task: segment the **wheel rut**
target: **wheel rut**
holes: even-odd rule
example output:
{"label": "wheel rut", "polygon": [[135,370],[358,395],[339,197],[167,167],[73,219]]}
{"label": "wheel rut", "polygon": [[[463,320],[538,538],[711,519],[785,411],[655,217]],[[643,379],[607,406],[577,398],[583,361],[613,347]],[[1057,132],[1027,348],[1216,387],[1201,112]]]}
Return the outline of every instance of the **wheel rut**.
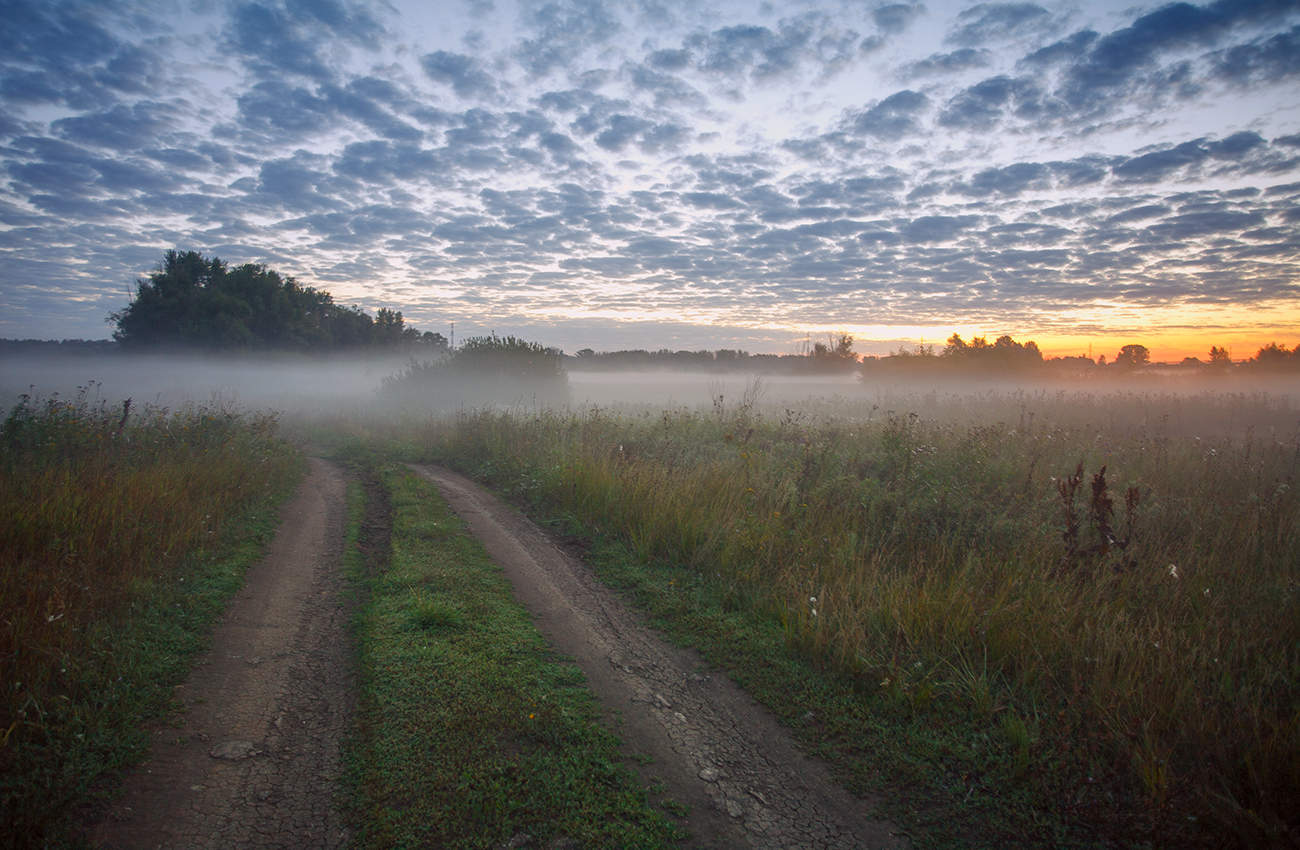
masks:
{"label": "wheel rut", "polygon": [[691,807],[687,822],[692,847],[808,848],[903,848],[909,845],[896,828],[873,815],[874,802],[854,797],[834,782],[824,764],[802,753],[776,718],[722,674],[708,669],[696,653],[669,645],[591,574],[588,568],[555,545],[541,529],[473,481],[441,467],[413,465],[409,468],[434,484],[508,576],[516,594],[552,646],[577,662],[600,701],[620,717],[619,733],[633,751],[652,756],[642,775],[665,784],[668,796]]}
{"label": "wheel rut", "polygon": [[343,847],[349,837],[338,808],[337,789],[342,772],[341,743],[352,714],[355,680],[341,565],[345,516],[345,478],[337,466],[311,458],[308,474],[281,513],[281,525],[266,556],[249,570],[244,584],[213,631],[211,648],[203,654],[176,695],[184,710],[153,730],[149,759],[125,777],[121,796],[87,832],[90,845],[103,848]]}

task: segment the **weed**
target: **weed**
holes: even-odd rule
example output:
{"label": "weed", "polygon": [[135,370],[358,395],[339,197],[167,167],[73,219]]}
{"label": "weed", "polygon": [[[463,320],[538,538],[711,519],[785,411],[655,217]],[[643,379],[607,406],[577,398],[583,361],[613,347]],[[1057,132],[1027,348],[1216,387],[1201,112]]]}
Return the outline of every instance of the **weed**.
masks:
{"label": "weed", "polygon": [[[93,384],[69,400],[23,396],[0,426],[0,636],[0,818],[16,841],[38,845],[49,839],[64,811],[83,798],[95,776],[140,754],[140,715],[159,712],[205,625],[257,552],[243,549],[240,563],[215,565],[210,553],[234,545],[221,534],[234,522],[244,529],[267,525],[266,504],[286,491],[301,466],[296,454],[275,436],[275,417],[248,415],[224,407],[136,408],[129,399],[116,406],[95,399]],[[263,508],[261,518],[247,515],[254,506]]]}

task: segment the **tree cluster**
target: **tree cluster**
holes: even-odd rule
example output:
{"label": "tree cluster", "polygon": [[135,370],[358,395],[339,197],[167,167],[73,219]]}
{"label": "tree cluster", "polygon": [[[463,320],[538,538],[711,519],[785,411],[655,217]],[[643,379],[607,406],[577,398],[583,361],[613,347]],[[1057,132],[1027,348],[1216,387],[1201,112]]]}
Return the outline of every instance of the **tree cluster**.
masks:
{"label": "tree cluster", "polygon": [[968,344],[959,334],[954,333],[948,340],[940,356],[951,363],[993,371],[1013,371],[1040,367],[1044,361],[1036,342],[1019,343],[1009,335],[1001,335],[993,343],[989,343],[984,336],[974,336]]}
{"label": "tree cluster", "polygon": [[446,350],[446,340],[439,334],[419,331],[405,325],[401,312],[381,308],[373,318],[359,308],[338,306],[328,292],[299,285],[295,280],[257,263],[231,267],[216,257],[208,258],[196,252],[167,251],[157,271],[137,282],[136,293],[127,307],[108,316],[116,327],[113,336],[125,349],[194,348],[213,350],[269,350],[406,349],[418,347]]}
{"label": "tree cluster", "polygon": [[423,407],[444,408],[525,402],[555,404],[568,401],[568,380],[562,351],[512,336],[499,337],[495,333],[490,336],[471,337],[447,357],[422,361],[413,358],[406,368],[383,382],[384,395],[399,404],[415,404]]}

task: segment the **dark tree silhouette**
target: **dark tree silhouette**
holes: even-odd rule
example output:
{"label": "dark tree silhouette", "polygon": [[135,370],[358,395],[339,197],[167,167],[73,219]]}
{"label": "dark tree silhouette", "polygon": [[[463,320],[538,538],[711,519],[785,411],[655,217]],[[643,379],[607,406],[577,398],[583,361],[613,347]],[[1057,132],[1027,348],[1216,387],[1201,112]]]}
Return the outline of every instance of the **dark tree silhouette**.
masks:
{"label": "dark tree silhouette", "polygon": [[1149,350],[1146,346],[1139,344],[1128,344],[1121,347],[1113,362],[1113,365],[1125,369],[1136,368],[1150,363],[1150,355]]}
{"label": "dark tree silhouette", "polygon": [[374,319],[357,307],[339,307],[328,292],[301,286],[294,279],[255,263],[231,268],[219,258],[207,258],[196,252],[166,252],[157,272],[137,282],[135,297],[127,307],[108,316],[115,325],[114,338],[125,348],[160,348],[321,350],[366,347],[403,348],[415,345],[445,350],[447,344],[441,336],[406,327],[401,313],[382,308]]}

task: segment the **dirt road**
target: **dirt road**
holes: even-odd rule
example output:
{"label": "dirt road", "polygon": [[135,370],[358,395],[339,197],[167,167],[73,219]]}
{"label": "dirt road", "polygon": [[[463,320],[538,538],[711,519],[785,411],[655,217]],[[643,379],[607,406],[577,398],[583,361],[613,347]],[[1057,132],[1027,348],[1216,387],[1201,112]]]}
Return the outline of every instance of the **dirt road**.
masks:
{"label": "dirt road", "polygon": [[414,471],[432,481],[508,575],[516,593],[551,646],[573,658],[604,705],[622,714],[618,731],[633,751],[654,757],[644,772],[666,784],[669,796],[690,805],[691,846],[775,848],[894,848],[908,846],[889,823],[871,817],[871,803],[853,797],[833,782],[822,764],[802,754],[773,716],[720,674],[709,671],[696,654],[666,644],[580,563],[553,544],[538,527],[470,480],[438,467],[412,466]]}
{"label": "dirt road", "polygon": [[327,848],[345,846],[348,837],[336,809],[335,791],[341,771],[340,744],[350,718],[355,685],[340,572],[344,519],[344,479],[338,468],[313,458],[307,476],[282,514],[282,524],[265,559],[250,569],[246,581],[213,633],[212,648],[201,657],[178,696],[185,709],[176,726],[162,726],[154,731],[149,760],[127,776],[122,797],[88,835],[93,846],[113,848],[167,848],[244,847]]}

